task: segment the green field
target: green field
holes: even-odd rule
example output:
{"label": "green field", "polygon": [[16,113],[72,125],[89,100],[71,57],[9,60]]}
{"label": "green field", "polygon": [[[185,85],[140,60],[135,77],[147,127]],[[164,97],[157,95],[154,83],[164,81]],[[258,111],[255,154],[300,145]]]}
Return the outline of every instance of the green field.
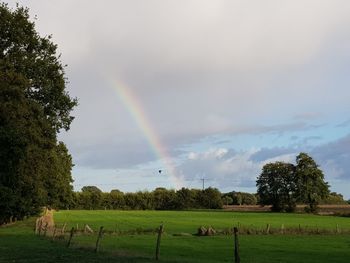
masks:
{"label": "green field", "polygon": [[228,235],[222,235],[207,237],[173,235],[181,233],[195,233],[199,225],[212,226],[217,229],[229,228],[235,225],[248,226],[252,228],[265,228],[267,223],[278,229],[283,223],[286,228],[291,227],[315,228],[333,230],[337,227],[343,231],[339,234],[314,235],[304,234],[240,235],[240,244],[241,262],[345,262],[349,262],[350,254],[350,218],[341,217],[319,216],[302,214],[246,213],[211,211],[60,211],[55,213],[55,222],[59,226],[66,222],[69,228],[78,225],[80,229],[85,224],[89,224],[95,231],[102,225],[107,231],[101,242],[100,252],[96,254],[92,251],[96,241],[96,235],[85,235],[79,234],[73,238],[72,248],[65,248],[66,241],[61,240],[51,241],[49,237],[38,237],[33,234],[33,219],[10,226],[0,228],[0,262],[137,262],[155,262],[154,257],[156,238],[156,233],[141,230],[156,229],[160,223],[164,223],[165,229],[161,244],[161,262],[233,262],[233,237]]}
{"label": "green field", "polygon": [[164,223],[166,232],[171,234],[184,232],[191,233],[196,233],[198,227],[203,226],[211,226],[218,229],[229,228],[238,225],[255,228],[265,228],[268,223],[271,227],[278,228],[283,224],[286,228],[291,227],[298,227],[300,225],[305,228],[335,229],[337,224],[339,228],[350,230],[350,218],[329,216],[318,216],[306,214],[273,213],[249,212],[206,211],[121,211],[111,210],[103,211],[93,210],[85,211],[63,211],[55,212],[55,219],[56,223],[61,224],[67,222],[69,227],[78,225],[82,226],[86,224],[97,230],[101,225],[107,230],[130,230],[139,228],[146,229],[150,229],[158,227],[162,223]]}

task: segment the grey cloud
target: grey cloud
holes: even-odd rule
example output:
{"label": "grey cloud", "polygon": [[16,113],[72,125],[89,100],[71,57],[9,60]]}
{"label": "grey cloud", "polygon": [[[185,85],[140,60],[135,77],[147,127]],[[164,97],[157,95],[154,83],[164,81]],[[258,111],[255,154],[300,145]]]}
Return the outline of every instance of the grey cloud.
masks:
{"label": "grey cloud", "polygon": [[347,120],[343,122],[338,124],[336,127],[338,127],[342,128],[350,126],[350,119]]}
{"label": "grey cloud", "polygon": [[261,162],[266,160],[278,157],[282,155],[289,154],[297,153],[300,150],[293,148],[281,147],[277,147],[275,148],[263,148],[258,151],[251,156],[251,160],[255,162]]}
{"label": "grey cloud", "polygon": [[326,175],[331,179],[339,179],[346,180],[350,179],[350,171],[349,167],[350,155],[349,151],[350,147],[350,134],[333,142],[318,146],[313,149],[312,153],[318,161],[322,168],[326,171]]}

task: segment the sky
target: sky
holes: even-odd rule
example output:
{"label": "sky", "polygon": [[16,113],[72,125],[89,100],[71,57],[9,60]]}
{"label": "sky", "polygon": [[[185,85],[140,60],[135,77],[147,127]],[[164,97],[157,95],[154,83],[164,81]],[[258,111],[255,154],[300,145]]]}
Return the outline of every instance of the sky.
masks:
{"label": "sky", "polygon": [[[68,146],[75,165],[72,172],[75,191],[86,185],[95,185],[104,191],[119,189],[123,191],[152,190],[157,187],[178,188],[182,187],[201,188],[203,180],[206,187],[216,187],[222,191],[256,191],[256,180],[264,164],[277,161],[294,162],[298,152],[305,152],[312,156],[323,171],[332,189],[350,199],[350,88],[350,1],[344,0],[252,0],[248,1],[220,0],[122,0],[104,1],[38,0],[34,1],[16,1],[29,8],[41,36],[52,35],[61,56],[62,63],[66,65],[67,89],[71,96],[79,98],[79,106],[71,113],[76,117],[69,131],[60,133],[59,138]],[[11,6],[15,6],[15,1],[7,1]]]}

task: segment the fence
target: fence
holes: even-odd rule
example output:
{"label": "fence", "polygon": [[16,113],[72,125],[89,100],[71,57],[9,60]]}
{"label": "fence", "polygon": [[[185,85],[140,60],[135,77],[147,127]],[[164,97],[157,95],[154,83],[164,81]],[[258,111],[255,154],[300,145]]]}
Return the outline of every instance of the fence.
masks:
{"label": "fence", "polygon": [[[48,224],[40,225],[40,229],[35,229],[35,233],[39,236],[58,242],[65,242],[67,247],[81,247],[93,249],[97,254],[103,246],[103,240],[104,236],[118,236],[120,237],[128,235],[155,235],[154,244],[155,250],[154,259],[158,261],[161,257],[161,244],[162,236],[165,232],[165,228],[163,224],[156,228],[152,229],[133,229],[121,231],[116,229],[112,230],[107,230],[102,226],[95,232],[90,226],[85,224],[83,228],[79,228],[79,224],[67,231],[67,223],[65,223],[59,227],[49,227]],[[321,229],[316,226],[312,227],[298,225],[298,227],[287,227],[283,224],[278,227],[273,227],[268,222],[264,228],[257,228],[253,226],[245,226],[238,223],[234,228],[220,229],[215,229],[211,227],[199,227],[196,234],[182,233],[172,235],[190,236],[195,235],[199,236],[226,235],[232,236],[233,242],[233,262],[240,263],[239,235],[278,235],[297,234],[301,235],[314,234],[349,234],[350,232],[348,229],[342,229],[338,224],[334,226],[334,229]],[[84,240],[84,237],[89,237],[88,239]]]}

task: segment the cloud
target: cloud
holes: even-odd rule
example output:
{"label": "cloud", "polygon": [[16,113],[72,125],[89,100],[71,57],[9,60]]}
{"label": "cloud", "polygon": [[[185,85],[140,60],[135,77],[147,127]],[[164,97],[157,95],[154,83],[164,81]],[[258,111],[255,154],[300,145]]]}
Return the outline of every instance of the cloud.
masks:
{"label": "cloud", "polygon": [[[158,155],[152,150],[154,146],[149,144],[147,137],[134,125],[133,129],[128,130],[128,127],[119,127],[114,123],[110,126],[111,122],[108,122],[112,115],[107,112],[96,119],[96,123],[92,126],[88,128],[78,127],[83,124],[78,118],[72,126],[71,134],[62,134],[61,139],[69,144],[73,155],[75,164],[86,167],[111,169],[126,168],[151,162],[157,160]],[[199,143],[200,144],[202,138],[207,138],[209,144],[217,144],[209,135],[213,135],[221,134],[218,138],[220,143],[228,144],[230,140],[222,141],[222,135],[237,136],[248,136],[253,137],[271,134],[279,136],[297,131],[304,131],[314,128],[304,123],[294,123],[265,126],[261,125],[242,127],[237,128],[231,127],[224,130],[217,129],[217,127],[204,126],[196,131],[186,132],[186,127],[180,128],[176,130],[177,134],[169,133],[163,140],[164,145],[168,146],[171,155],[174,159],[187,154],[190,148]],[[251,156],[255,161],[260,160],[262,156],[270,158],[285,153],[289,153],[294,150],[281,147],[280,150],[273,149],[270,154],[268,149],[257,153]],[[304,144],[308,141],[317,138],[313,136],[302,139],[304,143],[298,142],[298,144]],[[198,157],[193,151],[190,156],[194,159]],[[119,129],[118,134],[114,134],[116,129]],[[212,156],[210,150],[207,156]],[[205,158],[201,154],[200,159]],[[220,154],[224,155],[227,153],[223,152]],[[83,134],[80,130],[84,130]]]}
{"label": "cloud", "polygon": [[246,187],[254,187],[257,176],[261,173],[262,166],[268,163],[279,161],[295,163],[295,159],[299,152],[308,152],[313,159],[319,164],[325,175],[326,180],[335,185],[337,190],[337,185],[342,182],[346,182],[349,178],[350,172],[348,165],[350,159],[350,155],[348,151],[350,148],[350,134],[338,140],[315,147],[311,149],[307,147],[303,148],[295,148],[281,147],[254,149],[243,151],[235,151],[234,149],[220,148],[212,148],[206,151],[190,152],[178,169],[185,180],[189,181],[198,180],[203,177],[208,181],[210,185],[226,190],[239,189]]}
{"label": "cloud", "polygon": [[292,154],[296,155],[297,152],[298,154],[298,150],[294,148],[280,147],[276,147],[274,148],[263,148],[256,152],[250,157],[252,161],[256,162],[260,162],[271,159],[276,159],[280,158],[280,156],[290,155]]}
{"label": "cloud", "polygon": [[[347,127],[348,121],[341,123],[340,116],[349,116],[350,78],[348,71],[350,64],[350,2],[345,0],[280,1],[276,0],[259,1],[199,0],[178,1],[160,0],[138,1],[131,0],[77,1],[62,0],[58,1],[19,1],[30,8],[30,14],[38,16],[37,28],[42,35],[53,34],[53,41],[58,44],[69,81],[68,88],[71,95],[79,98],[79,107],[73,112],[76,117],[69,133],[62,133],[59,137],[67,143],[77,167],[100,169],[137,168],[157,159],[142,131],[126,108],[115,90],[116,81],[123,82],[128,90],[132,91],[140,102],[142,110],[161,143],[177,161],[181,162],[188,153],[190,157],[179,167],[187,178],[197,178],[203,174],[215,178],[217,184],[223,187],[233,181],[237,185],[254,185],[255,178],[264,162],[281,158],[287,160],[300,149],[311,152],[331,178],[348,178],[349,173],[346,164],[349,159],[345,146],[349,146],[347,137],[336,141],[342,134],[329,130],[328,125]],[[232,140],[246,136],[257,142],[266,134],[282,138],[278,143],[276,138],[264,141],[259,147],[249,143],[239,151],[226,140]],[[215,142],[205,149],[198,149],[202,141]],[[329,145],[320,144],[333,140]],[[284,139],[285,135],[295,140]],[[16,1],[9,1],[13,7]],[[205,150],[214,147],[210,152]]]}
{"label": "cloud", "polygon": [[350,180],[350,172],[349,165],[350,155],[349,151],[350,147],[350,134],[346,136],[332,142],[322,145],[316,147],[312,150],[312,154],[318,162],[328,178],[335,180]]}
{"label": "cloud", "polygon": [[350,119],[347,120],[338,124],[336,127],[345,128],[349,126],[350,126]]}
{"label": "cloud", "polygon": [[210,185],[217,187],[221,189],[230,190],[234,188],[250,187],[255,186],[255,180],[260,173],[263,165],[269,162],[280,161],[290,162],[296,156],[293,154],[283,154],[276,156],[273,158],[266,158],[260,161],[253,160],[253,156],[262,150],[257,149],[253,149],[246,151],[237,152],[232,149],[218,148],[213,148],[206,151],[200,152],[190,152],[187,159],[177,168],[185,181],[195,181],[204,178],[208,181]]}

